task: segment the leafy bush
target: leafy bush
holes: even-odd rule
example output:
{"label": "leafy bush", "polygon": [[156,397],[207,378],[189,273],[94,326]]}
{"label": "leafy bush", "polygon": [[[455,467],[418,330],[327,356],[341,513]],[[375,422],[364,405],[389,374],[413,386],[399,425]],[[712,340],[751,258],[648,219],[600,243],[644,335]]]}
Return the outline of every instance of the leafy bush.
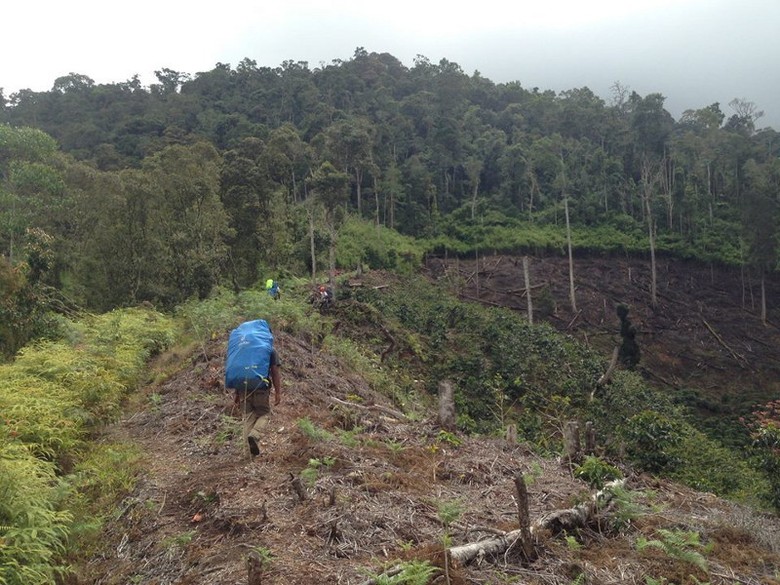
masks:
{"label": "leafy bush", "polygon": [[750,418],[750,422],[743,421],[749,428],[753,441],[753,447],[756,453],[759,463],[765,472],[770,484],[770,502],[775,509],[780,511],[780,399],[768,403],[754,412]]}
{"label": "leafy bush", "polygon": [[681,460],[671,449],[682,441],[681,425],[668,417],[651,410],[645,410],[628,419],[626,423],[620,427],[619,434],[625,442],[626,453],[630,459],[642,469],[652,473],[668,473],[680,466]]}
{"label": "leafy bush", "polygon": [[[582,390],[591,386],[603,370],[598,356],[586,347],[557,333],[552,327],[545,325],[532,326],[522,317],[508,310],[483,307],[458,301],[420,278],[407,278],[401,290],[378,291],[360,290],[354,293],[356,299],[374,306],[383,317],[393,323],[393,328],[411,330],[419,342],[418,358],[431,366],[425,370],[426,385],[431,395],[436,395],[438,380],[449,379],[455,384],[458,414],[474,422],[479,432],[492,432],[496,426],[495,403],[522,404],[524,408],[543,412],[551,395],[567,396],[569,406],[567,414],[573,414],[586,403],[587,394]],[[499,392],[505,394],[506,400],[496,400]],[[500,387],[496,387],[496,380],[500,380]]]}
{"label": "leafy bush", "polygon": [[757,470],[749,465],[748,460],[737,452],[725,448],[688,424],[682,427],[681,441],[669,449],[671,455],[682,463],[676,469],[669,473],[670,478],[701,491],[712,492],[739,501],[745,501],[753,505],[761,505],[760,499],[769,492],[769,485]]}
{"label": "leafy bush", "polygon": [[698,532],[692,531],[658,529],[660,538],[651,540],[641,537],[637,541],[637,549],[641,551],[649,547],[657,548],[663,551],[670,557],[676,560],[692,564],[703,570],[707,571],[707,562],[700,550],[707,552],[713,547],[701,543]]}
{"label": "leafy bush", "polygon": [[587,456],[581,465],[576,466],[574,470],[574,475],[579,478],[587,482],[592,488],[601,489],[607,482],[624,477],[619,469],[596,456]]}
{"label": "leafy bush", "polygon": [[350,217],[341,228],[336,248],[336,259],[337,265],[346,268],[353,268],[361,266],[371,269],[383,269],[392,270],[402,274],[410,274],[420,265],[423,255],[422,246],[413,239],[402,235],[394,230],[354,217]]}
{"label": "leafy bush", "polygon": [[186,330],[199,341],[204,341],[227,332],[246,320],[262,318],[268,320],[272,325],[279,324],[280,328],[293,334],[303,332],[320,334],[325,330],[325,323],[318,313],[308,310],[304,302],[286,302],[288,295],[297,295],[300,299],[304,299],[310,286],[309,281],[297,279],[281,283],[281,300],[274,300],[264,289],[248,289],[237,294],[220,288],[208,299],[201,301],[191,301],[178,308],[176,314],[185,324]]}

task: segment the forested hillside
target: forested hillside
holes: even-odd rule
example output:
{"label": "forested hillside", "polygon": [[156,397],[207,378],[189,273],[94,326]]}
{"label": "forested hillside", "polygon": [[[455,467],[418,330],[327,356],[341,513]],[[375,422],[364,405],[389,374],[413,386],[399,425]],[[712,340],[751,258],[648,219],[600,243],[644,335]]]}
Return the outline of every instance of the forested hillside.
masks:
{"label": "forested hillside", "polygon": [[[759,129],[761,111],[746,99],[689,110],[675,121],[656,92],[643,96],[617,83],[608,102],[582,87],[558,93],[515,83],[496,84],[445,59],[436,64],[421,56],[408,68],[390,54],[358,50],[351,59],[311,68],[301,61],[263,68],[250,59],[197,74],[160,69],[157,83],[145,88],[136,79],[104,86],[77,72],[55,80],[51,91],[0,95],[0,352],[10,372],[0,389],[0,432],[9,464],[25,481],[6,481],[15,503],[0,510],[0,537],[21,544],[8,559],[33,558],[42,584],[57,571],[73,534],[95,547],[100,522],[90,523],[87,501],[101,498],[100,461],[81,469],[86,441],[116,414],[119,400],[142,377],[140,360],[172,343],[174,317],[210,365],[218,364],[217,346],[230,323],[262,313],[277,319],[285,346],[296,358],[293,377],[315,395],[305,351],[351,378],[345,387],[328,377],[327,389],[348,404],[375,398],[407,417],[425,416],[442,380],[456,384],[457,433],[422,437],[413,453],[435,459],[465,437],[504,436],[510,426],[536,458],[558,457],[567,420],[596,422],[604,441],[584,472],[594,479],[645,471],[763,509],[780,507],[780,418],[776,392],[780,229],[780,140],[775,129]],[[65,381],[66,406],[38,425],[37,409],[48,400],[45,391],[29,404],[18,397],[39,378],[50,384]],[[316,463],[350,461],[333,436],[301,428],[305,442],[327,444],[314,450]],[[311,285],[327,279],[336,291],[335,313],[321,316],[305,303]],[[394,432],[378,425],[359,438],[370,451],[380,439],[395,449]],[[257,286],[270,277],[282,282],[282,301],[274,304]],[[235,433],[215,408],[207,420],[226,443]],[[157,420],[164,380],[152,383],[147,415]],[[58,354],[39,372],[29,355],[54,346]],[[329,544],[356,543],[335,517]],[[159,325],[158,339],[147,338],[135,324],[146,319]],[[249,529],[228,516],[211,536],[219,541],[220,530]],[[111,449],[105,469],[122,466],[127,453]],[[373,480],[409,482],[410,467]],[[694,583],[714,574],[701,573],[667,578]],[[197,490],[188,496],[211,506],[211,491]],[[128,318],[134,353],[120,344]],[[219,379],[198,365],[197,385]],[[39,527],[31,518],[47,523],[46,544],[38,546]],[[134,488],[133,479],[121,479],[112,496]],[[744,576],[773,574],[761,562]],[[110,412],[100,410],[102,393],[111,391]],[[452,475],[439,487],[455,490],[460,479]],[[374,552],[388,548],[382,539],[365,544]],[[305,467],[304,449],[286,454]],[[483,469],[477,473],[488,486],[497,476]],[[84,371],[109,385],[83,383]],[[335,414],[322,423],[331,430],[341,424]],[[65,358],[86,350],[85,365]],[[285,424],[305,425],[288,411]],[[336,483],[353,481],[346,467]],[[433,432],[420,423],[410,433]],[[431,536],[413,533],[415,545]],[[617,582],[618,568],[604,582]]]}
{"label": "forested hillside", "polygon": [[[245,287],[265,271],[302,271],[311,265],[311,253],[325,258],[346,216],[364,219],[419,239],[418,251],[474,252],[478,250],[557,252],[565,249],[568,233],[575,250],[639,253],[666,252],[715,263],[744,266],[747,277],[759,280],[776,269],[780,139],[774,129],[756,130],[762,112],[745,99],[689,110],[677,121],[664,109],[664,96],[654,93],[643,96],[617,84],[608,103],[583,87],[557,93],[523,86],[520,82],[497,84],[446,59],[434,64],[420,55],[411,68],[387,53],[369,53],[359,48],[351,59],[311,68],[304,62],[286,62],[277,68],[259,67],[250,59],[197,74],[160,69],[157,83],[145,88],[135,78],[119,84],[95,84],[88,76],[76,73],[56,79],[50,92],[22,91],[0,99],[0,196],[0,250],[11,267],[30,256],[36,264],[27,280],[41,280],[82,305],[102,309],[146,300],[167,308],[195,295],[203,297],[220,282]],[[398,258],[365,254],[336,260],[392,267]]]}

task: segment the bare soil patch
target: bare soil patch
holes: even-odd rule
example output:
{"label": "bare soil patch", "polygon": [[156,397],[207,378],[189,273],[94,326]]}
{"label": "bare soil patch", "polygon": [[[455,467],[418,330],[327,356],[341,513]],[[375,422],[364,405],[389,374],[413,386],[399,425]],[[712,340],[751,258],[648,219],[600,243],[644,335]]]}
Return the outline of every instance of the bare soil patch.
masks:
{"label": "bare soil patch", "polygon": [[[530,280],[535,321],[544,321],[600,350],[608,361],[614,346],[620,342],[617,304],[629,306],[629,319],[636,328],[641,354],[639,369],[651,383],[673,391],[698,390],[705,399],[700,405],[703,414],[730,414],[751,403],[764,403],[780,394],[780,278],[766,280],[768,323],[763,325],[760,318],[760,285],[736,269],[718,268],[671,258],[659,258],[657,274],[657,306],[651,304],[651,274],[648,260],[620,258],[576,258],[574,268],[576,313],[570,303],[568,259],[563,257],[530,258]],[[434,278],[449,281],[463,298],[527,313],[522,258],[500,255],[480,257],[478,270],[475,260],[429,260],[428,268]]]}

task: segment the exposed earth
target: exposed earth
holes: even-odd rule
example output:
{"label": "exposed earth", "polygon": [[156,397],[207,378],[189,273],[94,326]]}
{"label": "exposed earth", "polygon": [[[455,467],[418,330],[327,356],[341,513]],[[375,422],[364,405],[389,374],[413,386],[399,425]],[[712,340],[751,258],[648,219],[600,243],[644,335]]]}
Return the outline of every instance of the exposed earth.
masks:
{"label": "exposed earth", "polygon": [[[154,367],[157,371],[176,370],[165,381],[145,387],[128,407],[126,417],[107,433],[106,440],[136,443],[143,454],[143,471],[137,486],[105,530],[105,550],[79,571],[78,583],[159,585],[170,584],[330,584],[369,585],[383,583],[378,576],[404,559],[424,559],[442,567],[430,583],[473,584],[647,583],[645,576],[679,583],[780,584],[780,521],[706,494],[644,476],[628,478],[636,509],[618,531],[613,524],[620,510],[613,505],[568,536],[538,532],[535,561],[526,560],[517,547],[464,565],[444,564],[443,545],[455,547],[517,529],[518,507],[514,478],[519,471],[527,477],[530,521],[583,502],[594,491],[558,460],[538,457],[521,445],[501,439],[440,436],[434,411],[409,419],[314,340],[297,337],[277,327],[276,345],[283,361],[283,400],[273,413],[260,456],[250,461],[234,405],[222,385],[226,334],[184,355],[163,355]],[[649,274],[644,263],[610,259],[576,260],[577,314],[568,305],[568,272],[565,258],[531,259],[531,286],[545,283],[550,292],[540,297],[534,315],[604,351],[605,363],[618,339],[615,304],[627,303],[642,353],[641,369],[657,383],[706,391],[713,402],[728,404],[719,392],[755,389],[762,396],[778,391],[778,311],[774,308],[767,326],[761,324],[755,309],[742,310],[739,274],[717,272],[714,285],[707,269],[662,259],[659,266],[659,305],[655,311],[647,306]],[[524,311],[522,263],[508,256],[481,259],[478,279],[472,262],[430,263],[432,277],[449,279],[467,297]],[[706,568],[674,559],[655,546],[637,551],[637,538],[659,539],[659,529],[694,531],[710,546]],[[247,560],[253,552],[268,559],[250,581]],[[382,274],[365,274],[365,286],[381,284]],[[777,282],[770,287],[771,302],[780,301]]]}
{"label": "exposed earth", "polygon": [[[619,257],[603,258],[575,258],[574,271],[576,312],[572,310],[570,299],[568,259],[564,257],[529,258],[530,281],[535,322],[546,321],[559,330],[570,334],[602,351],[607,360],[620,339],[616,306],[622,303],[629,307],[629,319],[636,328],[641,357],[638,368],[651,383],[677,392],[695,390],[701,394],[702,415],[739,413],[740,407],[754,402],[762,404],[780,395],[780,279],[766,280],[767,324],[762,323],[760,316],[760,283],[742,275],[738,269],[717,268],[670,258],[659,258],[657,264],[657,306],[653,308],[651,302],[651,274],[649,261]],[[438,279],[449,279],[462,298],[478,300],[486,304],[512,308],[526,315],[527,305],[522,258],[508,256],[480,257],[478,276],[475,261],[429,261],[430,270]]]}

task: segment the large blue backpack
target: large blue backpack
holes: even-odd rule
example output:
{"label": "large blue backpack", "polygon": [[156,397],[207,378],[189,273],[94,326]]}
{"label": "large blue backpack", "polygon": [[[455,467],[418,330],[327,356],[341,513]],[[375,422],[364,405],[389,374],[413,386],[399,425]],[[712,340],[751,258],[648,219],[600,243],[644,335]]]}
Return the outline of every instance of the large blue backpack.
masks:
{"label": "large blue backpack", "polygon": [[270,387],[269,375],[273,348],[273,336],[269,326],[265,320],[260,319],[243,323],[231,331],[228,342],[225,370],[225,387],[241,390],[251,390]]}

